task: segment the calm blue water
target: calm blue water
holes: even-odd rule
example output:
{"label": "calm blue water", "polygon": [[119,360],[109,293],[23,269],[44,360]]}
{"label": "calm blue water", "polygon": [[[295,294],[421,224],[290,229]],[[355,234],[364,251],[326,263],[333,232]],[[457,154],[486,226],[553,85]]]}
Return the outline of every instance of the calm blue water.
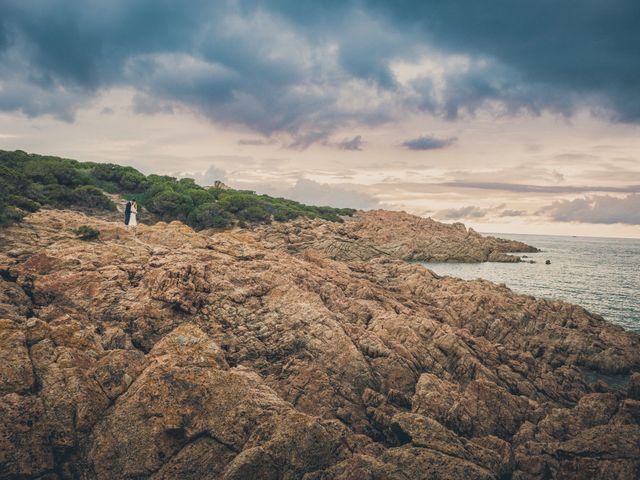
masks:
{"label": "calm blue water", "polygon": [[[590,311],[601,315],[610,322],[620,325],[629,330],[640,332],[640,240],[601,238],[508,234],[491,234],[499,237],[519,240],[539,248],[543,252],[523,254],[538,263],[519,263],[515,264],[497,263],[464,264],[456,263],[423,263],[437,274],[469,279],[481,278],[498,283],[504,283],[515,292],[541,297],[562,300],[581,305]],[[547,259],[551,261],[550,265],[544,264]]]}

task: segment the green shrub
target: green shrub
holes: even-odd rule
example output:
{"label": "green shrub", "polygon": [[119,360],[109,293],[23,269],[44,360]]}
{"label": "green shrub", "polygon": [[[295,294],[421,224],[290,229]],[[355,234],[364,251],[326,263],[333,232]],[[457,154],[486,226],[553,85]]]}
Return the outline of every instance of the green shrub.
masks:
{"label": "green shrub", "polygon": [[216,200],[209,191],[201,189],[192,189],[185,192],[191,199],[195,207],[202,205],[210,203]]}
{"label": "green shrub", "polygon": [[11,195],[9,198],[10,201],[14,206],[27,212],[34,212],[38,211],[41,206],[41,204],[28,198],[17,195]]}
{"label": "green shrub", "polygon": [[227,190],[219,188],[213,187],[209,187],[205,189],[215,201],[219,198],[220,194],[226,191]]}
{"label": "green shrub", "polygon": [[22,211],[7,203],[0,200],[0,226],[7,225],[21,220],[25,215],[24,211]]}
{"label": "green shrub", "polygon": [[115,203],[108,198],[101,190],[93,186],[88,185],[79,187],[73,190],[72,200],[74,204],[87,208],[94,209],[108,210],[113,211],[117,210]]}
{"label": "green shrub", "polygon": [[119,165],[111,164],[96,164],[93,168],[93,174],[96,179],[114,182],[118,182],[122,174],[121,168]]}
{"label": "green shrub", "polygon": [[258,222],[256,223],[270,222],[271,218],[271,214],[265,209],[263,205],[257,204],[247,206],[238,212],[238,216],[239,218],[248,222]]}
{"label": "green shrub", "polygon": [[228,226],[232,220],[232,216],[219,205],[214,203],[207,203],[196,207],[190,212],[188,219],[188,223],[196,228],[223,228]]}
{"label": "green shrub", "polygon": [[87,225],[83,225],[73,231],[79,239],[87,241],[94,240],[98,239],[100,235],[100,231],[93,227]]}
{"label": "green shrub", "polygon": [[185,220],[189,213],[193,208],[193,202],[189,196],[178,193],[168,187],[152,197],[150,205],[148,205],[149,210],[159,215],[166,220],[172,220],[174,219]]}
{"label": "green shrub", "polygon": [[[15,168],[10,168],[7,166],[0,164],[0,193],[5,192],[6,193],[18,191],[24,191],[30,184],[29,180],[20,172]],[[1,156],[0,160],[3,160]]]}
{"label": "green shrub", "polygon": [[273,216],[273,220],[281,222],[292,220],[298,217],[299,215],[298,213],[293,210],[289,209],[283,209],[276,211]]}
{"label": "green shrub", "polygon": [[256,204],[257,200],[255,194],[248,194],[236,191],[226,191],[219,196],[219,202],[224,209],[232,213],[237,213]]}
{"label": "green shrub", "polygon": [[36,198],[41,204],[46,204],[58,208],[65,208],[75,203],[74,191],[63,185],[56,184],[39,185],[35,184],[33,192]]}
{"label": "green shrub", "polygon": [[147,187],[148,183],[145,176],[139,172],[133,169],[123,172],[119,179],[118,183],[125,191],[130,192],[136,193],[144,191]]}

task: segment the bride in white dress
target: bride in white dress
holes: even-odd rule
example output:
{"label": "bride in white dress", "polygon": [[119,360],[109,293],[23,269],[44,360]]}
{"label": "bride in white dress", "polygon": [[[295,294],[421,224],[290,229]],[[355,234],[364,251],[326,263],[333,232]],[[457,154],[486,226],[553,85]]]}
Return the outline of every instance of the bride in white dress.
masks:
{"label": "bride in white dress", "polygon": [[132,227],[136,227],[137,225],[137,203],[134,198],[134,200],[132,200],[130,217],[128,226]]}

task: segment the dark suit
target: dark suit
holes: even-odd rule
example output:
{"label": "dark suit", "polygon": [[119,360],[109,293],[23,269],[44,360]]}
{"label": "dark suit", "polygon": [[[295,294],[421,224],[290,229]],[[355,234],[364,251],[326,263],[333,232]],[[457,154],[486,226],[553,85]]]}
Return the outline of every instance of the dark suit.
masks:
{"label": "dark suit", "polygon": [[132,202],[128,201],[125,207],[124,216],[124,224],[127,225],[129,224],[131,212],[131,203]]}

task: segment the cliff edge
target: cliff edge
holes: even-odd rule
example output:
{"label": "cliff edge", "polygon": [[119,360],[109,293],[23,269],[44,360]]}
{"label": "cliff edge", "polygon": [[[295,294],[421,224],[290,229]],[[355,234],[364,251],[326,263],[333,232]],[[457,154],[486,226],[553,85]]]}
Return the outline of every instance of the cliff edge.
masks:
{"label": "cliff edge", "polygon": [[353,217],[346,217],[344,223],[338,223],[315,219],[301,218],[290,222],[256,226],[251,230],[263,244],[286,249],[291,252],[303,252],[309,249],[320,252],[335,260],[369,260],[373,258],[401,259],[410,261],[457,262],[520,262],[520,257],[508,253],[521,253],[538,252],[536,248],[521,242],[480,235],[471,228],[467,229],[462,223],[447,224],[402,212],[380,210],[358,211]]}

